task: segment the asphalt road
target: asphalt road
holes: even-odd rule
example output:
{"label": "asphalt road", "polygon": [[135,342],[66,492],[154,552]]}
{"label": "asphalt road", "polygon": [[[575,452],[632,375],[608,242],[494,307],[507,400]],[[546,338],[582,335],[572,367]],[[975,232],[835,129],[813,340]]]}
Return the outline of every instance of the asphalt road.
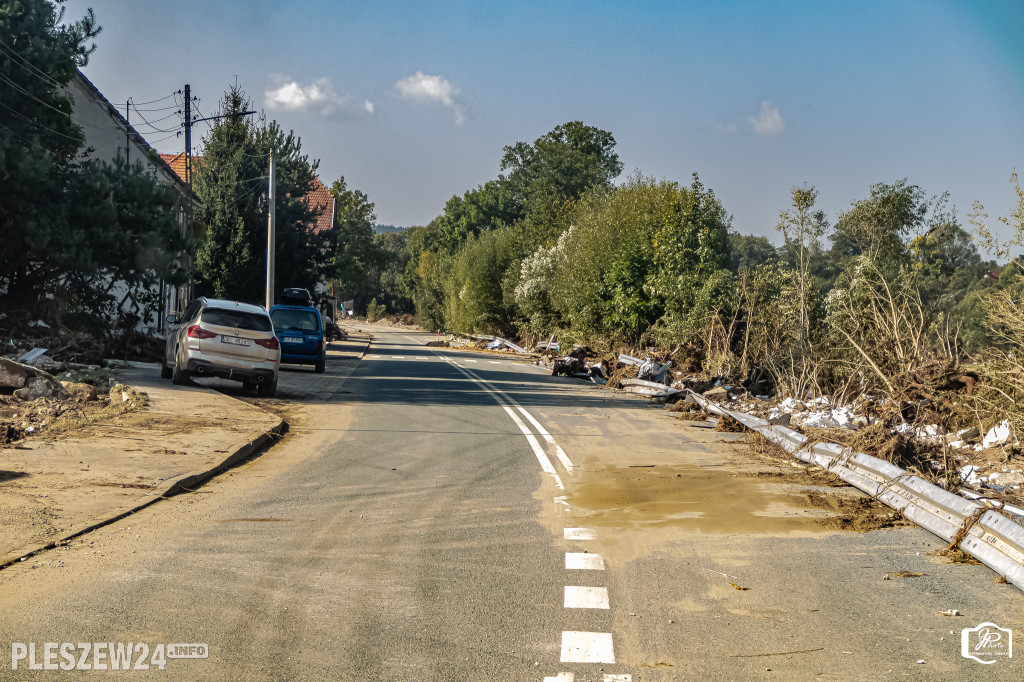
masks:
{"label": "asphalt road", "polygon": [[[281,373],[281,399],[267,404],[287,412],[293,430],[278,446],[195,491],[160,503],[51,553],[62,567],[0,570],[0,640],[35,644],[71,642],[200,643],[210,647],[206,659],[168,658],[165,670],[132,673],[169,679],[448,680],[881,679],[1022,679],[1021,656],[986,666],[960,656],[960,630],[987,621],[1024,633],[1024,595],[981,566],[946,565],[928,555],[939,543],[916,528],[856,533],[823,532],[805,518],[812,511],[776,502],[755,479],[737,478],[742,453],[697,429],[685,430],[661,409],[500,357],[424,347],[430,335],[380,329],[368,354],[354,367],[331,361],[324,376],[303,369]],[[0,680],[75,674],[10,668],[0,664]],[[688,486],[658,497],[667,480]],[[924,574],[913,578],[886,577],[901,570]],[[965,613],[959,618],[939,614],[950,607]],[[694,513],[671,505],[704,504]]]}

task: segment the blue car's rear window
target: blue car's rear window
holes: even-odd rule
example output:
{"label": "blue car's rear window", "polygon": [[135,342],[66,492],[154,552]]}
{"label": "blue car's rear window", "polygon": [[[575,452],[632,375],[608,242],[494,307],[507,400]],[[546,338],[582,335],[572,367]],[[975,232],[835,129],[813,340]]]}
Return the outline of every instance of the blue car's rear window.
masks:
{"label": "blue car's rear window", "polygon": [[308,332],[316,332],[320,331],[318,315],[314,311],[281,309],[272,311],[271,316],[275,329],[280,330],[298,330]]}

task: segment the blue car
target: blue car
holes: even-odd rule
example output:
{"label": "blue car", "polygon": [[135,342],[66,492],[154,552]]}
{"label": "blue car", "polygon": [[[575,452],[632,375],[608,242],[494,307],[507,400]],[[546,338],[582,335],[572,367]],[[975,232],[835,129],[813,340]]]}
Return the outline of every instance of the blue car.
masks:
{"label": "blue car", "polygon": [[313,364],[316,373],[325,372],[326,350],[325,327],[319,311],[315,307],[292,305],[276,305],[271,307],[269,313],[281,347],[281,362],[295,364]]}

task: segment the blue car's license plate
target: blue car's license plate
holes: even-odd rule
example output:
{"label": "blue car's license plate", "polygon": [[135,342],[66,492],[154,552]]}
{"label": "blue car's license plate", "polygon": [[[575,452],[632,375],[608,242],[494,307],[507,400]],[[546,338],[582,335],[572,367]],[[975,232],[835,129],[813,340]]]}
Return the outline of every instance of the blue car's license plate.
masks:
{"label": "blue car's license plate", "polygon": [[282,340],[283,343],[288,343],[299,344],[303,343],[303,339],[294,337],[284,337]]}

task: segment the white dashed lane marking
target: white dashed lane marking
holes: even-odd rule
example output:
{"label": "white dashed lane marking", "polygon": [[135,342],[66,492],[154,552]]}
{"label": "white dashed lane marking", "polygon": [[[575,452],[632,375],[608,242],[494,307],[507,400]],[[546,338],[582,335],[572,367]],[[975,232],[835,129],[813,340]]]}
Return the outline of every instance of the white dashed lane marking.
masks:
{"label": "white dashed lane marking", "polygon": [[565,586],[564,591],[564,608],[593,609],[609,609],[609,600],[607,588],[603,587],[579,586]]}
{"label": "white dashed lane marking", "polygon": [[568,570],[604,570],[605,566],[602,558],[599,554],[585,553],[566,553],[565,558],[565,568]]}
{"label": "white dashed lane marking", "polygon": [[585,528],[564,528],[564,539],[571,540],[593,540],[596,536],[593,529]]}
{"label": "white dashed lane marking", "polygon": [[604,633],[573,631],[562,631],[561,662],[566,663],[615,663],[612,637],[611,633]]}
{"label": "white dashed lane marking", "polygon": [[[575,682],[575,673],[560,673],[552,677],[548,677],[544,678],[544,682]],[[610,675],[606,672],[601,679],[601,682],[633,682],[633,675]]]}

